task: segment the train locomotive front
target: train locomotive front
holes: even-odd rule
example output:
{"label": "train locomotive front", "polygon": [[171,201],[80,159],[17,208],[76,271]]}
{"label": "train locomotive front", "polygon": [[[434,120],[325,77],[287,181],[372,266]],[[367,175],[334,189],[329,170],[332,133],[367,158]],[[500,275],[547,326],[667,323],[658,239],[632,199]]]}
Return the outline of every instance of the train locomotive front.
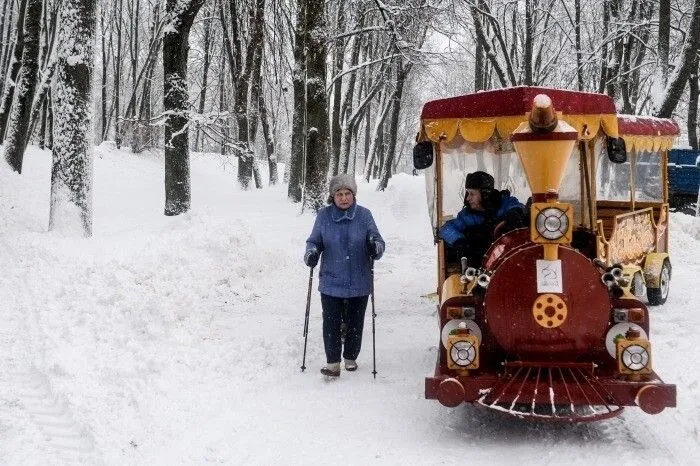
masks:
{"label": "train locomotive front", "polygon": [[[647,413],[655,414],[675,405],[675,386],[663,382],[652,368],[648,308],[631,290],[626,266],[607,263],[597,257],[596,235],[592,228],[582,228],[581,216],[575,212],[584,207],[558,199],[562,181],[574,149],[585,150],[580,144],[580,131],[558,117],[550,97],[541,93],[532,100],[532,109],[510,133],[510,140],[520,162],[531,193],[529,227],[511,231],[499,237],[486,253],[482,264],[445,264],[445,246],[439,242],[439,320],[441,335],[435,374],[425,379],[425,398],[439,400],[443,405],[452,407],[468,402],[516,416],[577,422],[598,420],[616,416],[627,406],[638,406]],[[436,143],[435,163],[433,193],[442,182],[441,175],[445,159]],[[515,92],[529,96],[542,90],[516,87]],[[553,93],[560,103],[568,96],[565,91],[544,90]],[[438,198],[432,210],[443,211]],[[413,153],[419,167],[421,155]]]}

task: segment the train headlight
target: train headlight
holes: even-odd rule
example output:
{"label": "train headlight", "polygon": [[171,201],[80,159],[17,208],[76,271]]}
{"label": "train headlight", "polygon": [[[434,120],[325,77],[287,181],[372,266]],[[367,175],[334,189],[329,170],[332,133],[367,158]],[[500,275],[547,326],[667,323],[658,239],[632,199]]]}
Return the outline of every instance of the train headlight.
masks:
{"label": "train headlight", "polygon": [[573,208],[571,204],[558,202],[550,203],[533,203],[531,210],[531,241],[538,243],[567,243],[571,242],[573,229]]}
{"label": "train headlight", "polygon": [[453,344],[450,351],[450,356],[453,363],[461,367],[466,367],[472,364],[476,358],[477,352],[476,346],[470,341],[466,341],[459,341]]}
{"label": "train headlight", "polygon": [[624,366],[631,371],[639,371],[647,367],[650,357],[648,350],[642,346],[633,344],[625,347],[622,351],[620,357]]}
{"label": "train headlight", "polygon": [[447,346],[448,359],[447,364],[449,369],[458,370],[477,369],[479,366],[479,339],[476,335],[472,334],[471,329],[467,326],[467,322],[460,322],[459,326],[455,329],[451,331],[448,337]]}
{"label": "train headlight", "polygon": [[641,337],[641,332],[634,326],[629,326],[624,335],[618,335],[616,343],[616,353],[618,365],[618,371],[622,374],[626,374],[630,380],[638,380],[640,376],[652,373],[651,356],[651,344],[647,339]]}
{"label": "train headlight", "polygon": [[536,230],[542,237],[548,240],[557,240],[563,237],[567,232],[569,228],[569,219],[567,216],[565,211],[556,207],[549,207],[539,212],[536,218]]}

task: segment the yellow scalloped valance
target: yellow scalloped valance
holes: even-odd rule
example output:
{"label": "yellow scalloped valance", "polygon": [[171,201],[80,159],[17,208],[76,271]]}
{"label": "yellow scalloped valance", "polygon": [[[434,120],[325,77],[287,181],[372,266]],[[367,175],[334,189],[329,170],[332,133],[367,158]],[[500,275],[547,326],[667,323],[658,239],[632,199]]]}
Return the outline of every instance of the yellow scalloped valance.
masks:
{"label": "yellow scalloped valance", "polygon": [[[509,116],[486,118],[460,118],[426,119],[422,121],[423,131],[426,138],[434,142],[450,142],[456,135],[458,131],[465,140],[473,143],[486,142],[496,131],[502,139],[508,138],[518,125],[526,120],[526,115],[520,116]],[[617,114],[595,114],[593,115],[562,115],[561,118],[576,129],[579,133],[581,139],[590,139],[596,136],[601,128],[608,136],[618,137]],[[588,130],[583,134],[584,124]]]}
{"label": "yellow scalloped valance", "polygon": [[662,135],[664,136],[630,135],[623,135],[620,136],[624,139],[627,151],[630,152],[634,151],[638,152],[647,151],[653,152],[669,150],[673,145],[677,136]]}

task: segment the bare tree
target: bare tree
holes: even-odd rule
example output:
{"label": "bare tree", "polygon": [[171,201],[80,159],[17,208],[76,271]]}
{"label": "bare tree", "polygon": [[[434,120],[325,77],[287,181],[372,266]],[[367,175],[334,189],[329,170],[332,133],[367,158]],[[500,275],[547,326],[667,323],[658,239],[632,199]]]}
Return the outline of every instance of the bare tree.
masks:
{"label": "bare tree", "polygon": [[10,129],[6,143],[5,159],[15,172],[21,173],[24,153],[29,136],[28,131],[32,104],[36,87],[39,64],[39,45],[42,9],[42,0],[28,0],[24,26],[24,44],[22,58],[22,66],[18,76],[16,99],[10,119]]}
{"label": "bare tree", "polygon": [[307,123],[306,114],[307,50],[307,0],[298,0],[294,31],[294,45],[293,49],[294,61],[292,81],[293,85],[293,111],[291,145],[291,151],[288,164],[289,168],[288,199],[293,202],[301,202],[303,189],[306,152]]}
{"label": "bare tree", "polygon": [[165,216],[179,215],[189,210],[191,201],[190,182],[189,145],[188,133],[189,127],[188,107],[187,62],[189,47],[189,33],[195,17],[205,0],[191,0],[187,1],[167,0],[166,7],[166,15],[170,25],[164,34],[163,44],[164,95],[163,102],[165,117],[164,133],[165,149]]}
{"label": "bare tree", "polygon": [[669,78],[667,85],[655,106],[654,115],[658,117],[671,117],[683,93],[686,84],[691,75],[697,68],[697,56],[700,45],[700,0],[694,0],[691,19],[689,24],[685,41],[681,54],[677,60],[674,73]]}
{"label": "bare tree", "polygon": [[116,56],[113,62],[114,82],[113,86],[115,119],[115,141],[117,148],[121,148],[122,138],[122,124],[120,120],[120,95],[122,91],[121,81],[122,65],[122,46],[123,24],[122,16],[123,6],[123,0],[116,0],[114,3],[114,26],[117,31],[116,44],[115,46]]}
{"label": "bare tree", "polygon": [[697,53],[695,56],[695,63],[689,79],[689,91],[688,108],[687,121],[688,143],[694,149],[698,150],[698,119],[697,115],[698,109],[698,104],[700,92],[698,64],[700,61]]}
{"label": "bare tree", "polygon": [[326,178],[329,160],[329,124],[326,87],[326,41],[325,0],[307,0],[307,31],[305,43],[308,51],[306,93],[306,111],[308,128],[304,198],[303,202],[306,207],[316,210],[325,204]]}
{"label": "bare tree", "polygon": [[59,68],[56,85],[55,102],[55,128],[51,182],[51,192],[49,230],[80,231],[84,236],[92,235],[92,163],[90,143],[92,77],[94,54],[93,46],[96,21],[96,0],[64,0],[60,26],[58,50]]}
{"label": "bare tree", "polygon": [[0,143],[4,140],[8,120],[11,109],[15,91],[15,84],[20,70],[24,44],[24,23],[27,4],[27,0],[20,0],[17,21],[15,37],[15,42],[13,55],[13,59],[9,73],[9,81],[7,81],[4,88],[4,92],[0,106]]}

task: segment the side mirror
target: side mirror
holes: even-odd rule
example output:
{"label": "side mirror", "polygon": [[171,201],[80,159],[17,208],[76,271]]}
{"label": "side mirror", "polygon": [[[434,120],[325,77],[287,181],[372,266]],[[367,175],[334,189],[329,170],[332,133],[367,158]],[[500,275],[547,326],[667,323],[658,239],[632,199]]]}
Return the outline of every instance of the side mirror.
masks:
{"label": "side mirror", "polygon": [[620,164],[627,162],[627,156],[626,147],[624,139],[620,138],[607,138],[607,152],[609,160],[613,163]]}
{"label": "side mirror", "polygon": [[433,143],[430,141],[424,141],[416,144],[413,149],[413,162],[415,168],[421,170],[427,168],[431,166],[433,162]]}

